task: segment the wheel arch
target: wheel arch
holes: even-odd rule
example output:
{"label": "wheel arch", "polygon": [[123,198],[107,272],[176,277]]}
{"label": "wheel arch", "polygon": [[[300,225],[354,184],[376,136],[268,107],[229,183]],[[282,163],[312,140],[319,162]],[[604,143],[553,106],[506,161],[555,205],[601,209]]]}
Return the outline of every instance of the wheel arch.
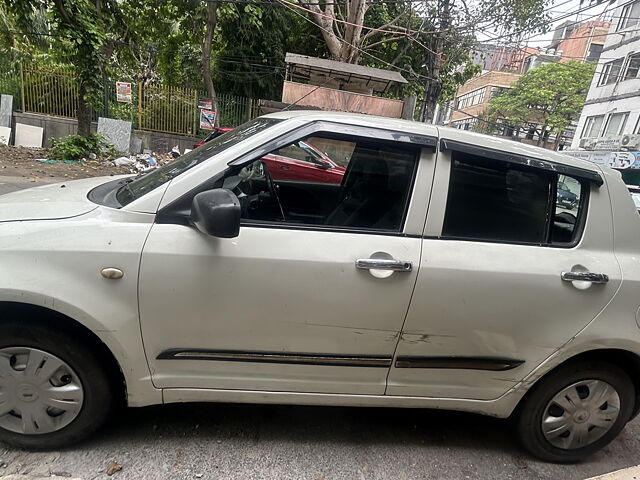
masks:
{"label": "wheel arch", "polygon": [[49,327],[54,326],[75,339],[85,342],[93,347],[99,358],[104,364],[114,387],[118,389],[116,396],[123,405],[127,402],[127,384],[125,375],[119,361],[106,343],[94,332],[80,322],[63,313],[50,308],[33,304],[10,301],[0,301],[0,324],[19,323],[23,325],[36,324]]}
{"label": "wheel arch", "polygon": [[570,364],[585,361],[598,361],[613,364],[625,372],[630,378],[633,383],[635,391],[635,402],[632,417],[633,418],[640,413],[640,355],[625,349],[619,348],[602,348],[584,351],[562,361],[536,379],[519,401],[512,414],[517,412],[524,401],[542,380],[558,369]]}

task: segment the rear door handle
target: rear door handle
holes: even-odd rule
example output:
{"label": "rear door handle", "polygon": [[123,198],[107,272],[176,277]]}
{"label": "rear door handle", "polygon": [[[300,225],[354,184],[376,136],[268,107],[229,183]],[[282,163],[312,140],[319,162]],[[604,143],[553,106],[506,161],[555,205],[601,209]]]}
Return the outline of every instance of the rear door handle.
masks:
{"label": "rear door handle", "polygon": [[412,263],[407,261],[403,261],[392,259],[370,258],[365,259],[359,259],[355,261],[356,268],[370,270],[386,270],[402,272],[410,272],[412,269]]}
{"label": "rear door handle", "polygon": [[576,281],[581,281],[599,284],[607,283],[609,279],[608,275],[600,273],[584,272],[577,272],[572,271],[568,272],[561,272],[561,278],[562,280],[571,282]]}

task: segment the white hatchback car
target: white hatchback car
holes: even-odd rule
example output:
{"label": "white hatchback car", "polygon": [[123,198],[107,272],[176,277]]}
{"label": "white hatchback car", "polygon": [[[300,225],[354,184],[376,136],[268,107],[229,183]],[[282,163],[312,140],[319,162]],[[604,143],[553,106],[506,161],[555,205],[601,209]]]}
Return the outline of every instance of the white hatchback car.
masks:
{"label": "white hatchback car", "polygon": [[[197,401],[442,408],[513,418],[523,444],[533,454],[551,461],[574,461],[608,444],[637,412],[640,405],[640,294],[640,220],[619,173],[560,154],[477,134],[406,121],[335,113],[284,112],[255,119],[153,172],[134,178],[97,178],[25,190],[0,197],[0,309],[0,440],[26,448],[53,448],[82,439],[103,424],[114,404],[125,401],[130,406]],[[315,163],[314,169],[342,168],[340,184],[281,177],[260,159],[302,141],[327,155],[337,166]],[[557,201],[559,183],[576,195],[575,207],[565,208]],[[315,162],[301,153],[299,161]]]}

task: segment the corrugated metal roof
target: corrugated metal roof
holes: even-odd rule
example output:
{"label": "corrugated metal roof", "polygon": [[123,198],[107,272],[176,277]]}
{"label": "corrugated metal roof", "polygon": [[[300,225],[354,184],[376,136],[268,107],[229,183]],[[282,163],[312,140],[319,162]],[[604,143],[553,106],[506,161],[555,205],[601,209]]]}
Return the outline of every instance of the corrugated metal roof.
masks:
{"label": "corrugated metal roof", "polygon": [[285,61],[287,64],[304,66],[319,72],[337,72],[347,74],[355,77],[368,78],[382,80],[389,82],[408,83],[408,81],[399,73],[395,71],[381,69],[331,60],[290,53],[286,53]]}

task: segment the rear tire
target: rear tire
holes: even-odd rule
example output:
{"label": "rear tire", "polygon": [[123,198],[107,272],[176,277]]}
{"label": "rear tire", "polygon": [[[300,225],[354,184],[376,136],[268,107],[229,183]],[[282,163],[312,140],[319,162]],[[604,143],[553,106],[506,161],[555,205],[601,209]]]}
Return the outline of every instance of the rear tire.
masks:
{"label": "rear tire", "polygon": [[538,382],[519,405],[516,421],[517,434],[524,447],[534,456],[547,461],[565,463],[578,461],[601,449],[608,444],[619,434],[631,417],[635,401],[635,388],[629,376],[617,366],[602,362],[584,361],[563,366],[552,372]]}
{"label": "rear tire", "polygon": [[94,347],[84,344],[63,331],[38,324],[12,323],[0,325],[0,441],[17,447],[35,450],[42,449],[55,449],[75,443],[94,433],[106,420],[114,405],[114,387],[110,373],[104,367]]}

